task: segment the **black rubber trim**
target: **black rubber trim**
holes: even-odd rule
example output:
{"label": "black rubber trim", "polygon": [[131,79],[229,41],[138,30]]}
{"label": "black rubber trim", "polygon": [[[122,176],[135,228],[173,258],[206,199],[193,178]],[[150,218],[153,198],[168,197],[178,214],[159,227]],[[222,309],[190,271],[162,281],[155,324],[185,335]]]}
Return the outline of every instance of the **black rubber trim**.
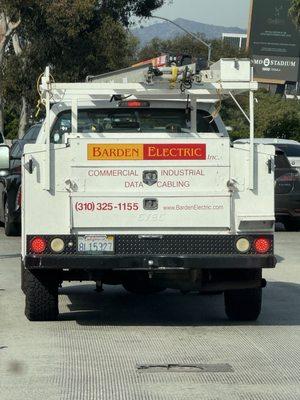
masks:
{"label": "black rubber trim", "polygon": [[27,255],[25,258],[25,266],[29,269],[54,269],[58,270],[65,269],[100,270],[105,270],[128,269],[132,270],[139,269],[151,270],[161,268],[178,269],[182,268],[189,269],[245,269],[274,268],[277,262],[276,257],[272,255],[205,255],[179,256],[169,255],[164,256],[156,255],[151,256],[147,255],[139,256],[69,256],[60,255],[44,256],[39,256]]}

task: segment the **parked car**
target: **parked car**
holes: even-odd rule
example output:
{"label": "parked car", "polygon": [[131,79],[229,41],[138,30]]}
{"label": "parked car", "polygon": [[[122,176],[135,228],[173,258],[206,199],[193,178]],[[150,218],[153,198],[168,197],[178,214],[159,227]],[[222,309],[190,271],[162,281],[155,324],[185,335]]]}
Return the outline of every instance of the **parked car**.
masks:
{"label": "parked car", "polygon": [[25,144],[30,143],[35,143],[38,135],[41,128],[41,124],[37,124],[28,129],[22,139],[14,140],[10,150],[10,162],[9,169],[0,171],[0,222],[4,223],[5,233],[8,236],[16,235],[20,234],[21,224],[21,158]]}
{"label": "parked car", "polygon": [[[258,138],[253,141],[258,144],[274,145],[278,148],[284,151],[289,160],[290,163],[292,167],[297,168],[300,172],[300,143],[296,141],[292,140],[281,139],[273,138],[262,138],[258,139]],[[249,143],[249,139],[240,139],[233,142],[236,143]]]}
{"label": "parked car", "polygon": [[292,167],[285,153],[281,151],[281,145],[279,149],[277,146],[275,161],[275,213],[277,222],[282,222],[285,226],[286,230],[292,231],[296,231],[300,229],[300,174],[298,170]]}

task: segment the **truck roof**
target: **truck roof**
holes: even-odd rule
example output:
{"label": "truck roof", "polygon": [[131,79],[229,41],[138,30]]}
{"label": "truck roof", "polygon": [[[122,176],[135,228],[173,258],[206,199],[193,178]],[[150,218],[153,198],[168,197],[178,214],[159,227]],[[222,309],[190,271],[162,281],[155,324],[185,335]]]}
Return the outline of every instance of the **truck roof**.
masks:
{"label": "truck roof", "polygon": [[[300,143],[296,141],[292,140],[283,139],[277,138],[258,138],[254,139],[254,141],[255,144],[267,144],[265,145],[272,144],[285,144],[300,145]],[[249,143],[249,139],[241,139],[234,141],[234,143],[238,144]]]}

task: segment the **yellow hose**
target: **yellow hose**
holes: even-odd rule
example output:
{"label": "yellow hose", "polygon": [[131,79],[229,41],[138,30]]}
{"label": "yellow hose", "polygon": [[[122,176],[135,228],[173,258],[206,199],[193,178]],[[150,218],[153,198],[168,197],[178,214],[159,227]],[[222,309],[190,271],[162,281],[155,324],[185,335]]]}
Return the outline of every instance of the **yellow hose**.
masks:
{"label": "yellow hose", "polygon": [[170,80],[170,88],[174,88],[176,84],[178,78],[179,72],[179,68],[176,66],[172,66],[171,69],[171,76],[172,76]]}

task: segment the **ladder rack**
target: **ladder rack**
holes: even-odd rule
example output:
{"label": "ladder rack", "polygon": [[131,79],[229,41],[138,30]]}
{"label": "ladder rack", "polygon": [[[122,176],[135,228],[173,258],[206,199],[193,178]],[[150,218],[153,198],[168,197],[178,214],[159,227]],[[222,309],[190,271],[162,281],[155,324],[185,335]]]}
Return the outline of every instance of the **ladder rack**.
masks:
{"label": "ladder rack", "polygon": [[[50,103],[64,102],[68,102],[75,98],[79,101],[82,100],[106,100],[111,98],[113,94],[131,95],[135,98],[150,99],[186,99],[187,95],[195,97],[198,99],[213,99],[218,100],[222,97],[227,97],[233,94],[238,94],[249,91],[258,89],[258,84],[252,78],[250,60],[246,59],[239,60],[235,59],[223,59],[211,66],[210,70],[202,71],[198,74],[194,74],[195,65],[178,68],[178,76],[173,87],[170,87],[170,81],[172,74],[172,68],[161,68],[157,69],[164,75],[158,76],[152,75],[151,81],[146,81],[149,77],[149,65],[140,67],[133,67],[107,74],[100,75],[94,78],[88,77],[88,81],[83,83],[59,83],[51,82],[49,69],[46,69],[40,88],[43,100],[45,101],[47,92],[50,92]],[[182,81],[182,77],[185,68],[188,68],[191,74],[191,87],[181,90]]]}

